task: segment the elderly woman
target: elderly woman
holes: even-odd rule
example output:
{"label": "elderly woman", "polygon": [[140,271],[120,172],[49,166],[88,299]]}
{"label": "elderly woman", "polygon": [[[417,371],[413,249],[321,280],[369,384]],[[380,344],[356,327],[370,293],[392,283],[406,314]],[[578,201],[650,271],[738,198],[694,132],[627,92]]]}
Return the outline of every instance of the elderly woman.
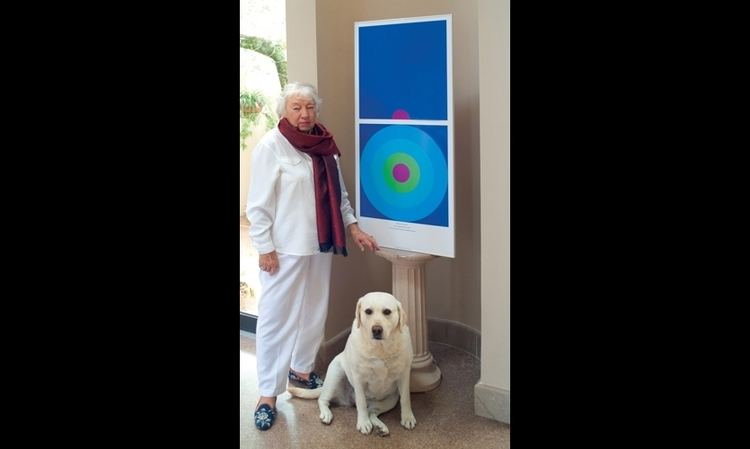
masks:
{"label": "elderly woman", "polygon": [[258,429],[267,430],[272,426],[276,415],[276,397],[286,390],[287,377],[294,385],[315,388],[323,383],[313,370],[314,360],[322,340],[327,312],[333,253],[347,256],[345,227],[360,250],[379,251],[377,240],[360,229],[350,204],[338,161],[340,152],[331,134],[317,119],[321,103],[315,88],[309,84],[294,82],[284,87],[278,106],[279,124],[262,138],[253,151],[251,180],[246,211],[250,224],[250,238],[259,255],[260,281],[262,288],[256,332],[256,355],[260,397],[255,412],[255,424]]}

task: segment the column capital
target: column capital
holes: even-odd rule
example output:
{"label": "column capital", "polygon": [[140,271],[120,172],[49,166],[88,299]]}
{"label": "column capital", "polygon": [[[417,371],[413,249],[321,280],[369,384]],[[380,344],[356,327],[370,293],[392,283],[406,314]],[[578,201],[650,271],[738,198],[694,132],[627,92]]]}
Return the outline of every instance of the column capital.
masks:
{"label": "column capital", "polygon": [[439,256],[429,254],[414,252],[404,250],[380,247],[380,250],[375,252],[375,254],[400,265],[419,265]]}

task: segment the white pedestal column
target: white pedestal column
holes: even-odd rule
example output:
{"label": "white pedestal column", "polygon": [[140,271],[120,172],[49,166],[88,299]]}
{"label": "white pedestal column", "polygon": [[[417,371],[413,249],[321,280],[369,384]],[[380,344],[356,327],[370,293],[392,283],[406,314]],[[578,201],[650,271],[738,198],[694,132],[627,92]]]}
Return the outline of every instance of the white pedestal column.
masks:
{"label": "white pedestal column", "polygon": [[410,330],[414,357],[412,364],[410,387],[411,392],[424,392],[432,390],[439,386],[441,379],[441,372],[428,349],[428,337],[427,318],[425,308],[425,283],[424,264],[437,256],[432,255],[388,248],[382,248],[376,254],[392,262],[392,293],[401,303],[405,310],[407,317],[407,324]]}

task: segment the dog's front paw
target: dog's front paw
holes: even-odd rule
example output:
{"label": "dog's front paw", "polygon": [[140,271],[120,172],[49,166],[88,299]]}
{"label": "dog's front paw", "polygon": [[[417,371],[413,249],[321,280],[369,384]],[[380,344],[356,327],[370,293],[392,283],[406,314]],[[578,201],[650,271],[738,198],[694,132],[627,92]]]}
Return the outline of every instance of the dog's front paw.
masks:
{"label": "dog's front paw", "polygon": [[409,413],[402,413],[401,422],[400,420],[401,425],[408,429],[412,429],[415,427],[416,423],[416,419],[412,412],[407,412]]}
{"label": "dog's front paw", "polygon": [[382,421],[378,419],[377,415],[371,413],[370,420],[373,425],[373,429],[376,433],[378,435],[382,437],[389,436],[389,429]]}
{"label": "dog's front paw", "polygon": [[333,415],[330,409],[321,409],[320,417],[321,421],[325,424],[330,424],[333,418]]}
{"label": "dog's front paw", "polygon": [[361,433],[365,434],[369,434],[371,431],[373,426],[371,422],[368,418],[360,419],[358,417],[357,424],[357,428]]}

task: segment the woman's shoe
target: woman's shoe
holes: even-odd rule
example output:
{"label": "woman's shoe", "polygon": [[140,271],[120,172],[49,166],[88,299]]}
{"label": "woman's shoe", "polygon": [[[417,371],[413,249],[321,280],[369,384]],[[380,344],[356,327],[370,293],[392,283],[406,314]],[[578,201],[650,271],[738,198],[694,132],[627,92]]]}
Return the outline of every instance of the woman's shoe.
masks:
{"label": "woman's shoe", "polygon": [[255,424],[258,429],[262,431],[270,429],[274,421],[276,416],[276,412],[274,408],[267,404],[261,404],[256,410],[254,416],[255,420]]}
{"label": "woman's shoe", "polygon": [[304,388],[313,389],[319,388],[323,386],[323,381],[315,372],[311,372],[308,380],[303,379],[297,376],[294,372],[290,370],[288,377],[289,381],[296,385]]}

